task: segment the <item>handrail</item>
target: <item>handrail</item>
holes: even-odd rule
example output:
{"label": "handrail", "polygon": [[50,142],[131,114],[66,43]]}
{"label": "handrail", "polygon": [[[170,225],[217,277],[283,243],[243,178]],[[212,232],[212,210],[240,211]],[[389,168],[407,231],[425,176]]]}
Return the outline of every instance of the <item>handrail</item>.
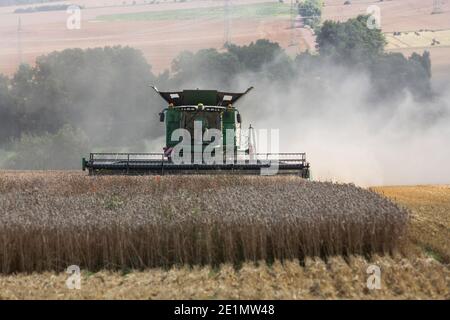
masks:
{"label": "handrail", "polygon": [[[131,167],[143,165],[157,165],[161,166],[161,170],[164,170],[164,165],[171,165],[171,160],[162,153],[110,153],[91,153],[89,159],[88,166],[96,164],[103,165],[117,165],[122,164],[127,172],[128,173]],[[257,153],[252,155],[244,154],[240,154],[235,157],[233,162],[238,163],[246,162],[251,163],[259,163],[263,165],[280,164],[297,164],[308,165],[306,158],[306,153]],[[224,163],[226,163],[226,158],[224,158]],[[192,153],[197,154],[204,154],[202,153]]]}

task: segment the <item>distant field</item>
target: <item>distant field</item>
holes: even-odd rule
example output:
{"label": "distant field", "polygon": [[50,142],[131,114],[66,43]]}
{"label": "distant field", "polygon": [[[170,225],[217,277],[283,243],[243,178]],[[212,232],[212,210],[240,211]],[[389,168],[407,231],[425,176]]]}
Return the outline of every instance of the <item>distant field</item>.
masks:
{"label": "distant field", "polygon": [[[447,83],[450,72],[450,29],[431,31],[433,30],[422,30],[418,29],[417,31],[403,31],[396,35],[392,31],[385,34],[388,43],[386,49],[391,52],[397,52],[409,56],[414,52],[422,53],[425,50],[430,52],[432,67],[432,79],[437,82],[442,82]],[[430,17],[437,16],[438,15],[434,15]]]}
{"label": "distant field", "polygon": [[444,263],[450,264],[450,186],[405,186],[403,187],[384,187],[372,188],[377,192],[382,194],[402,205],[409,208],[412,212],[409,231],[409,238],[412,244],[422,251],[425,252],[434,258]]}
{"label": "distant field", "polygon": [[[181,9],[166,11],[154,11],[131,13],[107,15],[102,15],[96,18],[97,20],[106,21],[150,21],[173,20],[216,19],[224,19],[225,13],[225,9],[222,5],[217,7],[201,8]],[[288,17],[290,13],[290,6],[286,4],[270,2],[271,3],[247,4],[249,5],[230,6],[230,18],[234,19],[241,18],[259,18],[282,17]]]}
{"label": "distant field", "polygon": [[[173,59],[183,50],[195,51],[206,48],[222,49],[225,41],[224,26],[224,11],[223,4],[210,0],[201,1],[175,2],[162,2],[153,4],[130,6],[92,7],[92,2],[82,1],[78,3],[87,7],[82,12],[81,30],[67,30],[66,25],[67,14],[63,11],[34,13],[21,16],[21,55],[19,55],[18,34],[18,15],[11,12],[13,8],[7,7],[0,11],[0,73],[13,74],[21,60],[34,65],[36,57],[55,51],[60,51],[66,48],[87,48],[118,45],[134,47],[141,50],[155,73],[161,72],[170,67]],[[232,42],[241,45],[263,38],[278,42],[283,47],[288,47],[291,37],[289,13],[289,6],[281,4],[276,1],[270,2],[263,0],[243,0],[232,2],[230,15],[232,20],[229,36]],[[295,34],[299,37],[299,46],[288,48],[294,54],[311,47],[300,35],[300,30],[295,30]],[[96,5],[101,5],[98,0]]]}
{"label": "distant field", "polygon": [[[325,0],[325,6],[323,12],[323,19],[329,19],[333,20],[344,21],[359,14],[366,14],[368,7],[374,5],[380,7],[382,31],[386,33],[389,42],[388,47],[388,51],[401,53],[406,56],[410,56],[414,52],[422,53],[425,49],[431,52],[433,81],[440,82],[448,82],[448,76],[450,73],[450,48],[448,42],[448,31],[438,32],[434,35],[427,32],[420,32],[420,30],[450,30],[450,1],[443,1],[440,14],[432,14],[434,9],[432,0],[399,0],[387,1],[367,0],[351,1],[351,5],[344,5],[345,0]],[[442,43],[439,45],[431,45],[434,37]],[[393,37],[393,32],[402,32],[400,37]],[[414,34],[415,30],[421,34],[419,37]]]}
{"label": "distant field", "polygon": [[[222,49],[225,39],[225,19],[223,3],[211,0],[195,0],[183,2],[163,1],[151,4],[138,0],[134,6],[130,0],[124,7],[122,0],[77,0],[77,4],[83,5],[81,30],[67,30],[66,25],[67,15],[65,11],[32,13],[21,16],[21,34],[18,38],[18,15],[11,12],[17,7],[0,7],[0,73],[12,75],[21,61],[32,64],[38,56],[67,48],[87,48],[118,45],[129,46],[142,50],[153,71],[158,73],[170,68],[172,60],[183,50],[195,51],[205,48],[213,48]],[[438,35],[439,45],[431,46],[432,36],[424,33],[420,38],[407,38],[403,32],[425,30],[450,30],[450,1],[444,4],[442,14],[432,14],[432,1],[415,0],[389,1],[352,1],[352,5],[344,5],[344,0],[326,0],[323,12],[323,20],[329,19],[343,21],[360,14],[364,14],[369,6],[374,4],[380,7],[382,14],[382,30],[387,33],[402,32],[398,39],[390,38],[388,49],[410,55],[412,51],[422,51],[426,49],[431,51],[433,74],[445,78],[450,72],[450,50],[445,32]],[[241,45],[263,38],[278,42],[292,56],[308,49],[313,51],[315,47],[314,35],[308,29],[290,29],[290,8],[288,0],[283,5],[276,0],[237,0],[231,2],[230,16],[232,20],[229,36],[232,42]],[[299,44],[292,47],[292,39]],[[19,37],[21,41],[20,47],[18,41]]]}
{"label": "distant field", "polygon": [[419,31],[401,32],[400,35],[395,35],[392,33],[386,33],[386,38],[388,42],[387,49],[410,48],[442,47],[450,46],[450,30],[442,30],[438,31]]}
{"label": "distant field", "polygon": [[381,19],[381,27],[384,32],[405,31],[434,30],[442,30],[450,28],[450,1],[442,2],[442,14],[432,14],[433,10],[433,0],[395,0],[389,1],[365,0],[351,1],[351,5],[344,5],[345,1],[341,0],[325,0],[325,5],[323,15],[324,19],[344,21],[359,14],[366,14],[369,7],[375,5],[380,9]]}

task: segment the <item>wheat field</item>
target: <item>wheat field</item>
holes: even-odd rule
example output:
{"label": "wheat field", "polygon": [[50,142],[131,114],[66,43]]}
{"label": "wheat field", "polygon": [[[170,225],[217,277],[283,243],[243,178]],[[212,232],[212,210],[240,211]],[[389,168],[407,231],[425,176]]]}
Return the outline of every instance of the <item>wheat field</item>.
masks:
{"label": "wheat field", "polygon": [[306,181],[297,177],[240,177],[236,176],[144,177],[90,177],[75,173],[56,172],[43,174],[33,173],[4,173],[0,177],[0,273],[60,271],[73,264],[92,271],[104,269],[119,270],[161,267],[165,268],[177,265],[208,265],[217,266],[224,263],[238,265],[244,262],[265,260],[270,263],[277,260],[303,259],[309,256],[326,257],[336,255],[391,253],[398,249],[404,236],[408,217],[407,211],[374,192],[351,185]]}
{"label": "wheat field", "polygon": [[[221,194],[226,190],[234,197],[239,197],[236,190],[250,190],[250,195],[261,189],[264,195],[251,203],[252,208],[272,207],[283,208],[286,216],[301,213],[285,203],[301,204],[298,194],[311,185],[309,197],[314,197],[316,212],[324,218],[348,218],[347,211],[354,212],[360,202],[351,201],[344,205],[346,195],[364,196],[366,209],[359,218],[378,228],[376,212],[385,218],[393,214],[399,224],[395,244],[382,248],[381,252],[375,253],[377,246],[365,250],[364,255],[348,251],[342,254],[325,254],[319,250],[319,256],[299,254],[301,258],[273,257],[273,261],[263,260],[253,256],[237,265],[231,261],[209,265],[207,260],[203,264],[178,264],[145,268],[125,268],[121,265],[104,264],[102,269],[81,268],[81,290],[69,290],[66,286],[67,274],[61,271],[72,261],[45,260],[38,265],[38,253],[32,253],[24,247],[37,239],[41,246],[56,238],[45,229],[25,238],[18,236],[20,246],[5,246],[5,233],[1,233],[3,255],[0,261],[4,271],[0,276],[0,299],[450,299],[450,271],[448,257],[450,222],[450,186],[381,187],[363,190],[350,185],[339,187],[327,197],[317,195],[319,189],[308,182],[284,177],[262,180],[253,178],[234,180],[226,178],[198,180],[191,184],[179,177],[168,179],[153,177],[140,178],[102,177],[89,178],[77,173],[59,172],[0,172],[1,228],[6,229],[14,224],[13,216],[26,226],[70,225],[83,226],[96,220],[99,226],[106,218],[121,222],[137,221],[121,216],[134,208],[133,214],[151,206],[142,204],[149,202],[154,205],[157,195],[166,201],[178,190],[177,205],[169,208],[191,209],[196,207],[193,203],[202,203],[209,189]],[[26,265],[26,255],[20,268],[25,269],[40,266],[41,271],[10,273],[12,267],[19,267],[4,260],[4,253],[12,249],[31,254],[34,265]],[[369,290],[366,286],[368,266],[374,264],[381,268],[381,290]],[[273,192],[288,193],[293,197],[283,197],[284,201],[274,202]],[[372,202],[367,202],[367,198],[380,201],[381,211],[370,211]],[[361,240],[352,228],[347,228],[348,241]],[[341,206],[340,216],[325,214],[335,206]],[[334,184],[318,184],[322,187],[334,189]],[[114,257],[118,252],[108,252],[103,257]],[[193,215],[200,217],[204,206]],[[195,190],[189,197],[188,187]],[[90,261],[88,251],[84,261]],[[66,248],[61,242],[58,250]],[[326,241],[335,241],[335,235]],[[84,221],[77,220],[77,213]],[[320,228],[308,232],[320,232]],[[78,253],[83,252],[79,244]],[[100,248],[105,243],[97,243]],[[342,203],[335,200],[341,197]],[[127,200],[130,195],[134,201]],[[54,255],[61,251],[52,251]]]}

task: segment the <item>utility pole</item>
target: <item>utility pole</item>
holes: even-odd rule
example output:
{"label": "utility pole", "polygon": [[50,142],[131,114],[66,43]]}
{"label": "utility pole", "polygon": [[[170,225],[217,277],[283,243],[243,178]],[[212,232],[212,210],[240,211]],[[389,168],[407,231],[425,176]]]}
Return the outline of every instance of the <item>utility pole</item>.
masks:
{"label": "utility pole", "polygon": [[230,0],[224,0],[224,44],[226,47],[229,43],[230,45],[230,40],[231,20],[231,15]]}
{"label": "utility pole", "polygon": [[17,34],[17,44],[18,56],[19,64],[22,64],[23,62],[23,58],[22,39],[22,31],[23,31],[21,18],[20,15],[18,19]]}
{"label": "utility pole", "polygon": [[438,14],[443,13],[442,4],[442,0],[433,0],[433,9],[432,14]]}
{"label": "utility pole", "polygon": [[296,36],[295,31],[296,33],[295,26],[295,21],[298,14],[297,10],[296,9],[296,0],[291,0],[290,7],[290,41],[289,46],[294,46],[297,44],[296,41]]}

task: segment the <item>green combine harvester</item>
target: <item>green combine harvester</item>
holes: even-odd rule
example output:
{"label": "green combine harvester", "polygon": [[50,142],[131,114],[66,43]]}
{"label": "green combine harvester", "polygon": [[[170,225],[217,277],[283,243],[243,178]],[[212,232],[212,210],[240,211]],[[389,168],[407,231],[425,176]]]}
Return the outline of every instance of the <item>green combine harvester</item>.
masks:
{"label": "green combine harvester", "polygon": [[165,123],[166,131],[166,144],[161,153],[91,153],[88,159],[83,158],[82,163],[83,171],[88,170],[90,175],[110,174],[131,175],[163,175],[186,174],[252,174],[256,175],[293,174],[306,178],[310,178],[310,166],[306,159],[306,153],[257,153],[255,142],[251,140],[255,133],[250,125],[246,139],[242,138],[241,122],[242,118],[235,104],[254,88],[250,88],[242,93],[232,93],[213,90],[188,90],[172,92],[161,92],[152,87],[166,102],[168,106],[159,113],[160,121]]}

